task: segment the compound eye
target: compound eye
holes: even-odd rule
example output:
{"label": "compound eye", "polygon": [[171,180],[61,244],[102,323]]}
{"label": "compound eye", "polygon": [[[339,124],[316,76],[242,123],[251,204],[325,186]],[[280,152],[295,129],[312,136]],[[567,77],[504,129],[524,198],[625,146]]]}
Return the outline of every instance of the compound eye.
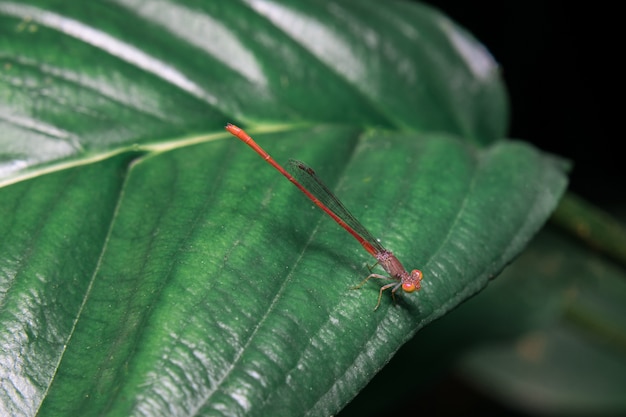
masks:
{"label": "compound eye", "polygon": [[407,283],[403,283],[402,286],[403,291],[409,293],[414,292],[417,288],[415,284],[410,282],[405,282]]}
{"label": "compound eye", "polygon": [[421,281],[423,277],[423,275],[422,271],[416,269],[411,271],[411,277],[416,278],[417,278],[418,281]]}

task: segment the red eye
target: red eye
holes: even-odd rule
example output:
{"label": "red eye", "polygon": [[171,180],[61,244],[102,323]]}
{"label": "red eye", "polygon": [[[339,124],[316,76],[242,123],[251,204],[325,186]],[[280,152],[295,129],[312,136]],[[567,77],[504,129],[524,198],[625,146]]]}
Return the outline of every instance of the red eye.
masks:
{"label": "red eye", "polygon": [[416,270],[412,270],[411,275],[412,276],[417,276],[418,278],[418,280],[422,280],[423,276],[422,272],[420,270],[414,269]]}

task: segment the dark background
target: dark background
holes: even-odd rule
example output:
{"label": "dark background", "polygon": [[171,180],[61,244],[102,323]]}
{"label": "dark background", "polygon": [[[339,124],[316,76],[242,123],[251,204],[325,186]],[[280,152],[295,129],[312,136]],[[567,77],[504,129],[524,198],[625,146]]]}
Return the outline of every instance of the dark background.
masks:
{"label": "dark background", "polygon": [[611,211],[619,207],[624,208],[626,189],[624,185],[622,136],[616,128],[625,104],[619,101],[622,94],[620,76],[624,70],[618,58],[623,54],[621,14],[617,5],[592,2],[527,1],[521,2],[452,1],[425,1],[440,10],[467,29],[486,46],[502,67],[511,102],[511,116],[510,137],[531,142],[542,149],[571,159],[575,163],[570,178],[570,189],[590,201]]}

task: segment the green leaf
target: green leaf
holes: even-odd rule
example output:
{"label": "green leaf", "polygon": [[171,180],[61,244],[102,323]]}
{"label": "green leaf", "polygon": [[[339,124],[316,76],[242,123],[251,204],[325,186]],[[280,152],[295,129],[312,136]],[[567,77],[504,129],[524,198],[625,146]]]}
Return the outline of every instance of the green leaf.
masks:
{"label": "green leaf", "polygon": [[[507,122],[504,95],[495,64],[477,42],[443,16],[425,7],[395,1],[382,9],[376,2],[180,2],[89,2],[33,1],[26,3],[0,2],[1,120],[0,150],[4,188],[0,189],[0,363],[0,413],[12,415],[329,415],[341,409],[416,331],[480,290],[518,253],[549,215],[565,186],[565,163],[520,142],[497,142]],[[369,273],[366,264],[372,261],[353,238],[331,222],[254,153],[221,129],[227,119],[253,120],[258,127],[249,131],[279,162],[293,156],[310,163],[361,220],[408,267],[424,271],[423,290],[398,297],[396,305],[387,293],[379,310],[373,313],[380,283],[369,282],[358,291],[349,290]]]}
{"label": "green leaf", "polygon": [[[592,415],[621,415],[626,409],[623,388],[626,383],[626,324],[623,319],[626,315],[626,281],[624,272],[600,256],[586,253],[581,246],[573,244],[552,230],[543,232],[513,267],[507,270],[500,281],[481,295],[482,304],[468,303],[464,310],[466,318],[481,320],[482,316],[495,309],[508,319],[508,325],[498,321],[491,321],[483,333],[490,337],[484,337],[463,355],[460,365],[463,374],[477,386],[503,401],[528,411],[538,413]],[[506,305],[497,301],[505,298],[512,301]]]}
{"label": "green leaf", "polygon": [[[339,172],[345,185],[338,189],[360,216],[402,259],[425,270],[424,288],[418,294],[403,296],[396,306],[386,297],[379,312],[372,312],[378,290],[374,284],[356,292],[348,289],[367,274],[365,255],[353,239],[325,218],[316,226],[320,213],[303,210],[310,206],[291,186],[233,138],[180,149],[134,160],[118,195],[117,205],[101,216],[112,226],[107,235],[100,233],[101,258],[85,259],[70,246],[51,253],[65,262],[56,265],[55,275],[34,276],[6,266],[10,285],[24,288],[6,290],[5,306],[14,299],[15,309],[3,308],[4,317],[13,327],[30,328],[31,314],[51,316],[66,324],[50,330],[59,340],[55,348],[45,347],[46,357],[36,351],[27,359],[31,366],[54,359],[48,386],[31,387],[46,393],[41,415],[108,412],[115,416],[139,412],[160,413],[166,408],[176,415],[223,408],[245,414],[267,415],[284,410],[317,414],[341,407],[353,394],[344,394],[365,383],[415,331],[482,288],[538,225],[527,214],[546,216],[545,209],[563,185],[557,164],[522,143],[504,143],[480,152],[444,136],[427,137],[377,132],[362,137],[350,129],[316,128],[298,133],[309,141],[293,141],[294,132],[258,136],[280,155],[294,154],[319,164],[333,179]],[[20,235],[16,226],[38,217],[27,209],[43,189],[80,195],[84,198],[46,198],[41,204],[47,213],[59,213],[60,219],[50,218],[19,247],[12,239],[13,265],[37,265],[31,257],[50,258],[48,239],[74,246],[76,239],[66,239],[67,213],[74,217],[93,212],[93,208],[79,206],[95,187],[91,172],[103,172],[104,167],[94,164],[6,187],[2,199],[16,216],[3,223],[3,236]],[[81,259],[82,280],[70,283],[74,297],[46,291],[46,286],[66,285],[64,265]],[[119,168],[120,157],[100,162],[110,170]],[[79,235],[89,235],[93,225],[85,220]],[[556,190],[545,190],[545,182],[560,184]],[[341,144],[332,154],[326,153],[330,144]],[[375,163],[383,155],[395,164]],[[71,183],[67,177],[85,178],[85,182]],[[117,188],[121,178],[108,174]],[[40,235],[50,228],[53,239]]]}

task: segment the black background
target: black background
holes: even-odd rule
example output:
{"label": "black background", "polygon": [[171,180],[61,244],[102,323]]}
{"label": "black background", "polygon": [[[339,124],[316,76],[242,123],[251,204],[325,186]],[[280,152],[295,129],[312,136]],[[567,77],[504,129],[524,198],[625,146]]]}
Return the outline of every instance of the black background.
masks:
{"label": "black background", "polygon": [[542,149],[568,158],[575,163],[570,176],[570,190],[609,210],[622,206],[625,200],[622,147],[623,136],[617,129],[624,104],[619,100],[622,96],[622,66],[620,58],[625,48],[620,40],[623,36],[620,29],[624,25],[618,6],[599,2],[575,2],[535,1],[513,2],[461,1],[426,1],[467,29],[486,46],[502,67],[511,102],[511,114],[510,137],[531,142]]}

